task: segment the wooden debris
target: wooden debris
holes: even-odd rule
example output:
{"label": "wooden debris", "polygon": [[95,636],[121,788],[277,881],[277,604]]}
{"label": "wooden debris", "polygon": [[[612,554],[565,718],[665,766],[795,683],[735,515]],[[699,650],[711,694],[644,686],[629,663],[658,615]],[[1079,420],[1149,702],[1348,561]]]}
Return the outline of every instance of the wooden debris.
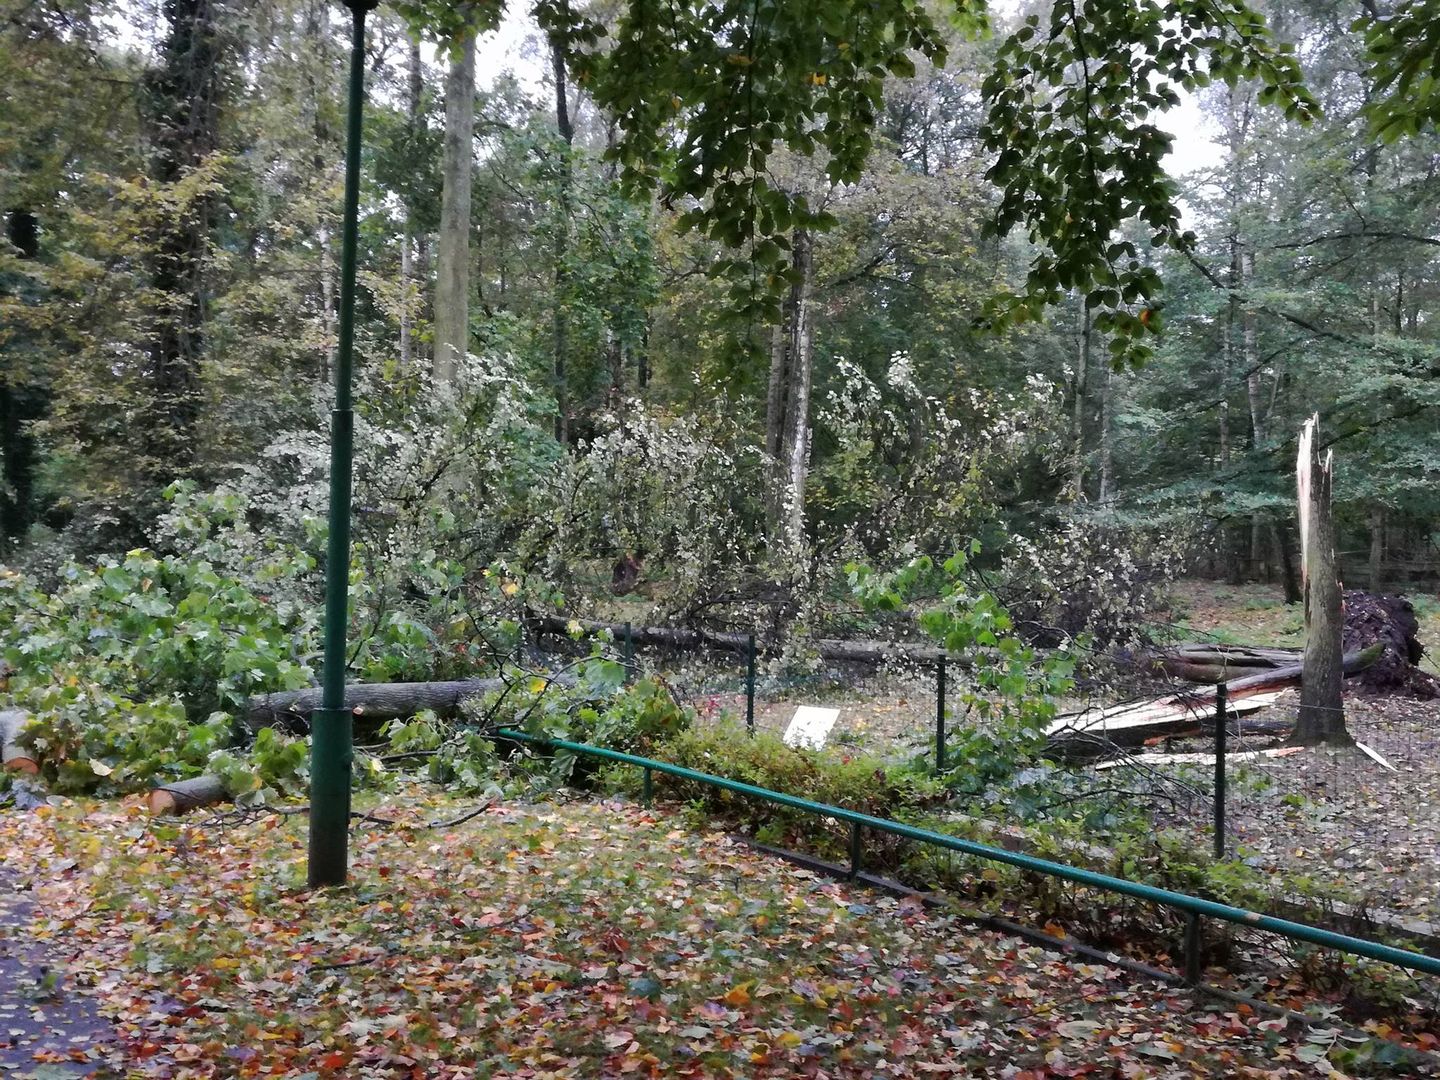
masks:
{"label": "wooden debris", "polygon": [[[1103,762],[1095,766],[1097,772],[1134,765],[1156,765],[1189,764],[1215,765],[1216,755],[1202,752],[1184,752],[1180,753],[1146,753]],[[1286,757],[1304,751],[1305,747],[1280,747],[1256,751],[1231,753],[1226,755],[1227,764]]]}
{"label": "wooden debris", "polygon": [[160,786],[150,792],[147,800],[149,812],[155,816],[166,814],[182,814],[198,808],[226,801],[231,798],[220,777],[205,775],[199,777]]}

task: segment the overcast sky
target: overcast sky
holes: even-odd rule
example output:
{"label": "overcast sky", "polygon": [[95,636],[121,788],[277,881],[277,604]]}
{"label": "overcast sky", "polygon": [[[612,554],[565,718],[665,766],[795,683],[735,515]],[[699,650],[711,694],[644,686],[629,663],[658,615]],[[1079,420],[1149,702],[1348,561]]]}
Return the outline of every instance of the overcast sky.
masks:
{"label": "overcast sky", "polygon": [[[488,89],[499,75],[507,69],[515,72],[525,89],[538,96],[544,89],[549,65],[532,36],[538,32],[527,10],[512,5],[498,30],[481,38],[477,50],[477,82],[482,89]],[[1166,162],[1172,176],[1180,177],[1195,170],[1215,165],[1221,147],[1210,137],[1215,133],[1195,97],[1181,91],[1182,105],[1160,117],[1159,124],[1174,137],[1173,150]]]}

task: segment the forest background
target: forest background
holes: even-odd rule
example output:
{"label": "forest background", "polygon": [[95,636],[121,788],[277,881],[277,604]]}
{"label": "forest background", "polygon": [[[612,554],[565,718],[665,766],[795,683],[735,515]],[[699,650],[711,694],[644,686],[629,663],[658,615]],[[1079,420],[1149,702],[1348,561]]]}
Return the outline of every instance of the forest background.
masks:
{"label": "forest background", "polygon": [[[584,612],[639,578],[654,621],[818,628],[852,561],[887,567],[980,542],[981,558],[1033,622],[1031,637],[1116,633],[1148,582],[1181,569],[1274,582],[1294,598],[1293,445],[1302,418],[1320,413],[1323,442],[1340,456],[1336,501],[1346,582],[1394,587],[1432,572],[1435,522],[1437,142],[1432,133],[1384,143],[1363,114],[1378,88],[1349,5],[1264,4],[1275,38],[1291,44],[1322,111],[1308,125],[1264,104],[1274,93],[1258,78],[1194,89],[1219,148],[1213,166],[1174,180],[1194,242],[1152,245],[1149,226],[1126,225],[1142,275],[1166,282],[1116,331],[1092,293],[1055,288],[1045,316],[995,319],[995,295],[1033,283],[1036,253],[999,188],[980,87],[1027,10],[995,17],[1000,34],[978,38],[939,22],[951,58],[942,69],[917,52],[891,66],[858,179],[835,183],[827,164],[773,147],[761,184],[807,206],[737,251],[718,228],[693,228],[702,197],[642,193],[630,182],[623,127],[566,68],[570,42],[551,27],[533,43],[550,74],[542,92],[508,72],[475,93],[475,32],[429,22],[423,50],[403,15],[383,7],[371,21],[360,244],[357,570],[384,601],[359,614],[398,639],[443,637],[486,580],[493,603]],[[8,244],[0,248],[0,517],[6,561],[51,581],[67,560],[136,549],[205,554],[219,567],[254,567],[285,552],[298,606],[318,596],[329,391],[335,336],[346,18],[322,1],[6,2],[0,161]],[[1143,365],[1132,341],[1164,324]],[[769,276],[773,298],[755,300],[755,279]]]}

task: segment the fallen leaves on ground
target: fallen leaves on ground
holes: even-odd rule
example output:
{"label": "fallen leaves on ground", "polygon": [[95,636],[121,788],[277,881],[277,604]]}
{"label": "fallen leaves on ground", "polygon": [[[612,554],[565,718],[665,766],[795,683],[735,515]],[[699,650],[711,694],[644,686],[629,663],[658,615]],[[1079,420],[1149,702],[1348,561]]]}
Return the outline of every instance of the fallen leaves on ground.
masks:
{"label": "fallen leaves on ground", "polygon": [[[923,907],[835,883],[752,852],[719,834],[687,832],[633,806],[580,802],[498,807],[450,831],[367,825],[354,833],[351,887],[311,892],[304,888],[304,822],[276,816],[224,829],[150,822],[137,807],[74,805],[0,817],[0,861],[27,875],[36,902],[29,930],[65,959],[69,985],[99,996],[121,1039],[111,1062],[137,1076],[450,1077],[946,1077],[1298,1077],[1322,1075],[1340,1033],[1315,1031],[993,934]],[[432,808],[412,794],[373,812],[421,825]]]}

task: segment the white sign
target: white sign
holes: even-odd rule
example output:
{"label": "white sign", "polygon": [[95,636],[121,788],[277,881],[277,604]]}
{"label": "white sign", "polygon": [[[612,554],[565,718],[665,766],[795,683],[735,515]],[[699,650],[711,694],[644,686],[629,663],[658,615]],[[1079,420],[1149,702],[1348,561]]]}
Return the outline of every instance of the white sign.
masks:
{"label": "white sign", "polygon": [[784,743],[793,747],[822,748],[839,715],[839,709],[806,706],[799,706],[783,737]]}

